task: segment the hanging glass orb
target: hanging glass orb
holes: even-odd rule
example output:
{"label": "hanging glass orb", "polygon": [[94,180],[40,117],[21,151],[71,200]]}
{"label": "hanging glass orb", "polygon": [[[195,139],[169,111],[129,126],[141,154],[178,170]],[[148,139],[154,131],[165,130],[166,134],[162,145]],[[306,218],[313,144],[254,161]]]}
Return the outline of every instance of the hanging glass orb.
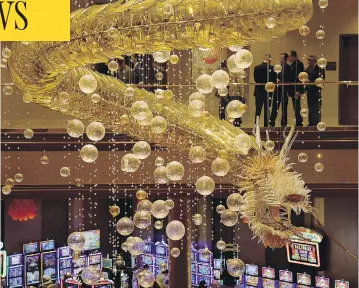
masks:
{"label": "hanging glass orb", "polygon": [[227,270],[229,274],[233,277],[239,277],[244,273],[245,269],[245,265],[242,260],[235,258],[233,259],[227,259],[226,263],[227,265]]}
{"label": "hanging glass orb", "polygon": [[44,157],[43,155],[40,159],[41,164],[45,165],[49,163],[49,157],[48,157],[44,155]]}
{"label": "hanging glass orb", "polygon": [[5,185],[10,186],[12,188],[15,184],[15,183],[14,179],[10,178],[7,178],[5,181]]}
{"label": "hanging glass orb", "polygon": [[243,198],[241,194],[237,193],[231,193],[233,194],[229,195],[226,202],[228,207],[231,211],[235,211],[237,212],[239,211],[241,206],[243,202]]}
{"label": "hanging glass orb", "polygon": [[131,173],[137,171],[141,163],[140,159],[135,155],[133,154],[127,154],[123,156],[121,160],[121,169],[122,171]]}
{"label": "hanging glass orb", "polygon": [[141,201],[137,204],[137,209],[138,211],[142,211],[151,212],[152,202],[147,199],[145,199]]}
{"label": "hanging glass orb", "polygon": [[308,158],[308,155],[306,153],[302,152],[303,153],[299,153],[298,156],[298,161],[302,163],[303,163],[307,162]]}
{"label": "hanging glass orb", "polygon": [[166,167],[166,174],[168,179],[172,181],[177,181],[181,180],[184,175],[184,167],[180,162],[176,161],[171,161],[173,162],[168,163]]}
{"label": "hanging glass orb", "polygon": [[34,135],[34,133],[32,129],[28,129],[24,130],[24,137],[27,139],[31,139]]}
{"label": "hanging glass orb", "polygon": [[84,125],[81,121],[77,119],[72,119],[74,120],[69,121],[67,125],[67,131],[68,135],[74,138],[78,138],[82,136],[84,132]]}
{"label": "hanging glass orb", "polygon": [[130,218],[126,217],[122,217],[117,223],[116,225],[116,229],[119,234],[123,236],[127,236],[131,234],[133,232],[134,228],[134,224],[132,220]]}
{"label": "hanging glass orb", "polygon": [[84,235],[80,232],[73,232],[68,236],[67,241],[68,246],[74,251],[81,251],[84,247],[85,243],[85,239]]}
{"label": "hanging glass orb", "polygon": [[228,95],[228,88],[225,86],[218,88],[218,92],[219,96],[224,97]]}
{"label": "hanging glass orb", "polygon": [[168,182],[169,180],[167,176],[166,167],[162,166],[158,167],[154,170],[154,178],[156,183],[159,184],[164,184]]}
{"label": "hanging glass orb", "polygon": [[170,252],[171,256],[175,258],[179,257],[180,253],[180,249],[176,247],[175,247],[173,248],[172,248]]}
{"label": "hanging glass orb", "polygon": [[282,66],[280,64],[276,64],[275,66],[274,64],[274,72],[278,74],[282,72]]}
{"label": "hanging glass orb", "polygon": [[114,72],[116,72],[119,68],[119,66],[117,62],[113,60],[109,62],[108,67],[109,71]]}
{"label": "hanging glass orb", "polygon": [[216,211],[218,214],[222,214],[224,210],[225,211],[226,210],[225,206],[221,204],[219,204],[218,206],[217,204]]}
{"label": "hanging glass orb", "polygon": [[23,102],[27,104],[31,103],[33,100],[33,96],[29,93],[25,93],[23,96]]}
{"label": "hanging glass orb", "polygon": [[233,52],[236,52],[242,49],[244,47],[241,45],[231,45],[233,46],[229,46],[228,49]]}
{"label": "hanging glass orb", "polygon": [[[162,81],[164,77],[163,73],[161,72],[157,72],[155,75],[156,80],[158,81]],[[162,89],[158,89],[156,90],[161,90],[164,91]],[[162,98],[164,97],[160,97],[158,98]],[[163,93],[162,94],[163,96]]]}
{"label": "hanging glass orb", "polygon": [[66,167],[62,167],[60,170],[60,174],[62,177],[66,177],[70,176],[70,168]]}
{"label": "hanging glass orb", "polygon": [[116,205],[112,205],[111,207],[110,205],[109,211],[112,216],[113,217],[117,217],[120,213],[120,207]]}
{"label": "hanging glass orb", "polygon": [[172,90],[165,90],[164,93],[164,99],[167,100],[172,100],[174,96],[174,94]]}
{"label": "hanging glass orb", "polygon": [[189,153],[189,159],[194,163],[201,163],[205,160],[206,152],[205,154],[205,149],[200,146],[194,146],[190,148]]}
{"label": "hanging glass orb", "polygon": [[212,76],[211,76],[207,74],[203,74],[199,76],[196,81],[196,87],[199,92],[203,94],[207,94],[211,93],[214,87],[213,79]]}
{"label": "hanging glass orb", "polygon": [[273,151],[275,147],[275,143],[271,140],[267,140],[264,145],[264,146],[267,152],[268,151]]}
{"label": "hanging glass orb", "polygon": [[170,240],[176,241],[181,239],[184,237],[185,233],[186,230],[184,225],[180,221],[176,220],[172,220],[174,221],[169,222],[166,227],[166,234]]}
{"label": "hanging glass orb", "polygon": [[19,173],[17,173],[14,177],[15,181],[19,183],[21,183],[22,182],[24,177],[23,178],[23,174]]}
{"label": "hanging glass orb", "polygon": [[212,82],[215,88],[219,88],[227,86],[229,83],[229,76],[227,72],[223,70],[216,70],[212,75]]}
{"label": "hanging glass orb", "polygon": [[150,155],[151,151],[151,146],[145,141],[139,141],[135,143],[132,149],[134,155],[140,159],[145,159]]}
{"label": "hanging glass orb", "polygon": [[74,182],[75,182],[76,187],[82,187],[82,182],[83,182],[81,178],[76,178]]}
{"label": "hanging glass orb", "polygon": [[308,82],[309,78],[308,74],[306,73],[308,72],[302,72],[300,73],[299,73],[298,77],[299,81],[301,81],[303,83]]}
{"label": "hanging glass orb", "polygon": [[81,278],[84,283],[91,286],[100,281],[102,274],[102,273],[101,269],[95,266],[88,266],[83,269],[81,273]]}
{"label": "hanging glass orb", "polygon": [[128,244],[128,252],[133,256],[137,256],[141,254],[142,254],[145,249],[145,243],[142,238],[136,237],[134,237],[130,239],[132,240],[127,240]]}
{"label": "hanging glass orb", "polygon": [[147,194],[146,191],[142,190],[138,190],[136,193],[136,198],[139,200],[143,200],[147,198]]}
{"label": "hanging glass orb", "polygon": [[167,3],[163,5],[163,13],[168,16],[173,14],[174,12],[174,10],[171,4]]}
{"label": "hanging glass orb", "polygon": [[125,96],[129,97],[133,97],[135,94],[135,89],[132,87],[127,87],[125,90]]}
{"label": "hanging glass orb", "polygon": [[93,163],[98,157],[98,150],[94,145],[90,144],[87,144],[81,148],[80,152],[80,156],[83,161],[87,163]]}
{"label": "hanging glass orb", "polygon": [[267,82],[265,85],[265,90],[270,93],[274,92],[275,88],[275,84],[272,82]]}
{"label": "hanging glass orb", "polygon": [[69,103],[67,102],[62,102],[59,104],[59,108],[62,113],[63,111],[63,113],[68,111],[70,107]]}
{"label": "hanging glass orb", "polygon": [[11,56],[11,50],[9,48],[5,47],[6,48],[3,48],[2,52],[2,56],[5,58],[10,58]]}
{"label": "hanging glass orb", "polygon": [[177,64],[179,61],[179,57],[176,55],[174,54],[170,56],[169,60],[171,64]]}
{"label": "hanging glass orb", "polygon": [[156,89],[155,91],[155,95],[157,99],[163,99],[164,97],[164,90],[162,89]]}
{"label": "hanging glass orb", "polygon": [[2,193],[5,195],[9,195],[11,192],[11,187],[7,185],[4,185],[2,188]]}
{"label": "hanging glass orb", "polygon": [[96,104],[100,102],[101,100],[101,96],[95,93],[91,95],[91,102],[94,104]]}
{"label": "hanging glass orb", "polygon": [[224,159],[228,159],[228,154],[226,150],[224,149],[222,149],[218,151],[218,157]]}
{"label": "hanging glass orb", "polygon": [[170,56],[170,52],[166,51],[157,51],[153,53],[153,57],[155,62],[162,63],[164,63],[169,60]]}
{"label": "hanging glass orb", "polygon": [[217,157],[211,164],[211,169],[214,175],[219,176],[225,176],[229,172],[230,168],[229,162],[225,159]]}
{"label": "hanging glass orb", "polygon": [[163,158],[161,157],[157,157],[155,161],[155,165],[158,167],[163,166],[165,162]]}
{"label": "hanging glass orb", "polygon": [[308,117],[309,111],[307,108],[302,108],[300,111],[300,115],[303,117]]}
{"label": "hanging glass orb", "polygon": [[251,141],[250,136],[245,133],[240,133],[233,139],[233,143],[234,147],[240,151],[244,152],[246,154],[250,148],[251,146]]}
{"label": "hanging glass orb", "polygon": [[149,212],[145,211],[138,211],[134,214],[133,221],[135,226],[140,229],[145,229],[151,225],[151,215]]}
{"label": "hanging glass orb", "polygon": [[58,96],[58,100],[61,102],[68,102],[70,98],[69,92],[68,94],[66,91],[63,91],[59,93]]}
{"label": "hanging glass orb", "polygon": [[189,102],[193,101],[194,100],[199,100],[205,102],[205,96],[199,92],[196,92],[192,93],[189,97]]}
{"label": "hanging glass orb", "polygon": [[131,115],[137,120],[143,120],[147,118],[147,115],[150,110],[149,106],[146,102],[141,100],[142,101],[137,101],[134,103],[132,105],[130,109]]}
{"label": "hanging glass orb", "polygon": [[208,259],[209,259],[210,255],[211,257],[211,252],[207,247],[205,248],[199,252],[201,256],[201,258]]}
{"label": "hanging glass orb", "polygon": [[222,251],[223,250],[226,248],[226,244],[225,241],[221,240],[219,240],[218,242],[217,240],[216,246],[218,249]]}
{"label": "hanging glass orb", "polygon": [[155,229],[160,230],[163,228],[163,222],[159,220],[157,220],[154,224]]}
{"label": "hanging glass orb", "polygon": [[169,213],[169,210],[166,205],[165,201],[161,200],[157,200],[152,204],[151,209],[151,213],[154,217],[158,219],[162,219],[166,217]]}
{"label": "hanging glass orb", "polygon": [[125,125],[127,125],[130,121],[129,116],[126,114],[122,115],[121,115],[119,119],[119,123],[124,126]]}
{"label": "hanging glass orb", "polygon": [[146,269],[137,274],[137,278],[139,286],[145,288],[153,287],[155,281],[155,277],[153,273],[150,271]]}
{"label": "hanging glass orb", "polygon": [[200,214],[194,214],[192,217],[192,219],[195,225],[197,225],[197,226],[202,224],[202,215]]}
{"label": "hanging glass orb", "polygon": [[317,125],[317,130],[322,132],[326,130],[327,126],[325,122],[319,122]]}
{"label": "hanging glass orb", "polygon": [[314,166],[315,171],[318,172],[322,172],[324,169],[324,165],[321,163],[316,163]]}
{"label": "hanging glass orb", "polygon": [[167,129],[167,120],[161,116],[155,116],[151,121],[150,125],[153,132],[157,134],[161,134],[165,132]]}
{"label": "hanging glass orb", "polygon": [[168,210],[169,209],[170,210],[174,208],[174,204],[175,205],[173,200],[169,199],[167,199],[166,201],[165,199],[165,204]]}
{"label": "hanging glass orb", "polygon": [[123,242],[121,245],[121,249],[126,252],[128,251],[128,246],[127,242]]}
{"label": "hanging glass orb", "polygon": [[225,226],[230,227],[234,226],[238,221],[238,214],[236,212],[229,209],[227,209],[223,211],[221,215],[221,224],[222,222]]}
{"label": "hanging glass orb", "polygon": [[269,17],[266,21],[265,23],[267,27],[271,29],[275,27],[276,23],[276,22],[275,18],[271,17]]}
{"label": "hanging glass orb", "polygon": [[328,0],[319,0],[318,3],[318,4],[321,9],[326,9],[324,8],[328,7]]}
{"label": "hanging glass orb", "polygon": [[319,58],[317,62],[318,66],[323,69],[325,68],[327,64],[327,60],[326,59],[322,57],[323,58]]}
{"label": "hanging glass orb", "polygon": [[151,111],[147,111],[149,112],[147,113],[145,119],[141,120],[137,120],[138,124],[142,126],[149,126],[153,118],[153,115]]}
{"label": "hanging glass orb", "polygon": [[240,70],[238,74],[239,78],[244,79],[247,77],[247,72],[244,70]]}
{"label": "hanging glass orb", "polygon": [[0,63],[0,67],[2,68],[6,68],[8,63],[8,62],[6,58],[1,58]]}
{"label": "hanging glass orb", "polygon": [[316,38],[320,40],[324,39],[325,37],[325,31],[323,30],[318,30],[316,33]]}
{"label": "hanging glass orb", "polygon": [[253,57],[252,53],[248,50],[244,49],[240,49],[235,55],[235,62],[238,68],[244,69],[250,67],[253,61]]}
{"label": "hanging glass orb", "polygon": [[310,28],[308,26],[304,25],[299,28],[299,33],[301,36],[305,36],[309,35],[310,31]]}
{"label": "hanging glass orb", "polygon": [[207,176],[201,176],[201,177],[197,179],[196,184],[195,184],[197,192],[202,195],[205,196],[212,194],[215,188],[215,183],[213,179],[211,177]]}
{"label": "hanging glass orb", "polygon": [[89,139],[96,142],[101,140],[104,138],[105,134],[105,128],[102,123],[96,121],[89,124],[86,129],[86,134]]}
{"label": "hanging glass orb", "polygon": [[237,73],[241,71],[242,71],[242,69],[238,67],[237,66],[236,62],[235,61],[235,55],[231,55],[227,60],[227,67],[229,71],[233,73]]}
{"label": "hanging glass orb", "polygon": [[92,93],[96,90],[97,86],[97,82],[96,78],[92,75],[84,75],[80,78],[79,83],[79,87],[82,92],[86,94],[90,94]]}
{"label": "hanging glass orb", "polygon": [[228,117],[235,118],[239,118],[247,111],[248,107],[248,106],[242,103],[241,101],[237,100],[233,100],[229,102],[226,108],[226,110]]}
{"label": "hanging glass orb", "polygon": [[316,77],[315,84],[316,86],[320,88],[323,88],[324,86],[324,82],[325,82],[323,78],[319,77],[317,79]]}

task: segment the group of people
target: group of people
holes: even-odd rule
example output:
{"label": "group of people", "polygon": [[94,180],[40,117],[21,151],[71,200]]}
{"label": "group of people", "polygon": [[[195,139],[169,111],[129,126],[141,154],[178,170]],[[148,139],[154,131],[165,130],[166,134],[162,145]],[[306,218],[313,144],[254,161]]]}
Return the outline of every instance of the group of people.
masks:
{"label": "group of people", "polygon": [[[316,126],[321,120],[321,112],[322,100],[321,87],[314,85],[301,85],[301,81],[298,77],[301,72],[306,72],[308,75],[308,83],[314,83],[317,78],[325,79],[325,71],[317,65],[317,57],[313,55],[307,56],[308,66],[305,68],[303,63],[299,60],[297,52],[292,50],[288,53],[281,53],[280,58],[281,72],[277,74],[274,70],[274,66],[271,65],[271,54],[264,54],[263,62],[254,68],[254,79],[256,83],[254,93],[256,105],[256,118],[261,115],[261,112],[264,107],[264,126],[267,127],[269,126],[274,127],[280,107],[282,112],[281,126],[284,127],[288,125],[287,109],[289,98],[291,99],[295,113],[296,126],[303,126],[303,119],[302,115],[308,113],[302,113],[301,102],[302,95],[306,93],[307,97],[309,126]],[[265,86],[267,82],[271,82],[284,85],[277,85],[275,92],[267,92]],[[271,106],[271,114],[268,113]]]}

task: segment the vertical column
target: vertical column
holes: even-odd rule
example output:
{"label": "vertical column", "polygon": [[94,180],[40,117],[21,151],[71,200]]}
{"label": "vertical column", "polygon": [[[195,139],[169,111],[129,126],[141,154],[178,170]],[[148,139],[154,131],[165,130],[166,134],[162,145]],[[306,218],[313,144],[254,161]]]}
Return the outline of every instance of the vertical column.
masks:
{"label": "vertical column", "polygon": [[212,206],[210,197],[199,198],[199,205],[200,209],[197,213],[201,214],[203,218],[201,219],[203,220],[201,225],[197,227],[198,231],[198,243],[200,248],[205,248],[205,245],[207,245],[208,249],[212,250],[212,211],[211,206]]}
{"label": "vertical column", "polygon": [[69,220],[71,228],[71,232],[70,230],[69,233],[76,231],[80,231],[84,229],[85,226],[83,214],[84,212],[84,202],[86,202],[82,199],[78,199],[72,198],[69,200],[70,204],[69,210],[71,211],[71,219]]}
{"label": "vertical column", "polygon": [[[315,213],[318,219],[321,223],[323,226],[324,224],[324,198],[314,198],[313,201],[313,205],[316,210],[316,212]],[[313,222],[313,227],[317,228],[321,228],[320,227],[316,221],[314,219]]]}

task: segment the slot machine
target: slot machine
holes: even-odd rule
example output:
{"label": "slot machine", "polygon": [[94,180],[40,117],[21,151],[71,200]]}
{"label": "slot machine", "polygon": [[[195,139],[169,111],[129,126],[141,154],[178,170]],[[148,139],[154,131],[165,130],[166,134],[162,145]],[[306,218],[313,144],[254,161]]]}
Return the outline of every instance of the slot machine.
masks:
{"label": "slot machine", "polygon": [[223,260],[221,259],[213,259],[213,265],[214,269],[213,272],[214,280],[219,281],[221,279],[221,275],[223,267],[222,268],[223,264]]}
{"label": "slot machine", "polygon": [[41,279],[43,280],[44,275],[45,276],[50,276],[52,281],[57,279],[57,275],[56,271],[57,263],[56,258],[55,241],[53,240],[48,240],[46,241],[41,241],[40,243],[41,257]]}
{"label": "slot machine", "polygon": [[153,243],[149,238],[145,243],[145,248],[143,253],[137,257],[138,268],[140,268],[141,269],[146,263],[149,267],[151,272],[154,273],[155,273],[154,264],[154,257],[152,253],[152,249]]}
{"label": "slot machine", "polygon": [[297,288],[309,288],[311,285],[311,276],[305,273],[297,273]]}
{"label": "slot machine", "polygon": [[316,276],[315,279],[315,287],[318,288],[329,288],[330,286],[330,282],[329,278],[328,278],[321,276]]}
{"label": "slot machine", "polygon": [[96,267],[100,269],[102,269],[102,254],[100,253],[91,253],[93,254],[89,254],[88,259],[88,266],[92,266]]}
{"label": "slot machine", "polygon": [[73,266],[73,275],[74,277],[78,275],[87,265],[87,260],[85,255],[81,255],[76,259],[73,258],[72,262]]}
{"label": "slot machine", "polygon": [[265,288],[275,288],[275,269],[270,267],[262,267],[262,287]]}
{"label": "slot machine", "polygon": [[66,273],[68,273],[72,274],[72,260],[71,251],[70,247],[66,246],[65,247],[61,247],[57,249],[57,278],[59,281],[63,278]]}
{"label": "slot machine", "polygon": [[279,288],[293,288],[293,273],[291,271],[285,270],[279,270]]}
{"label": "slot machine", "polygon": [[40,272],[41,265],[41,261],[40,246],[38,242],[34,242],[36,243],[32,243],[24,244],[23,247],[24,261],[25,279],[25,285],[28,286],[39,286],[41,282],[41,270]]}
{"label": "slot machine", "polygon": [[103,269],[105,269],[112,270],[113,268],[113,260],[111,259],[107,256],[107,258],[103,258],[102,261]]}
{"label": "slot machine", "polygon": [[196,286],[194,285],[198,285],[197,278],[197,255],[198,251],[191,245],[191,285]]}
{"label": "slot machine", "polygon": [[335,280],[335,288],[349,288],[349,283],[348,281],[344,281],[343,279],[339,280]]}
{"label": "slot machine", "polygon": [[13,288],[24,287],[24,283],[23,278],[24,280],[23,269],[23,254],[14,254],[16,255],[12,255],[8,256],[8,262],[7,283],[7,287],[9,288]]}
{"label": "slot machine", "polygon": [[258,266],[253,264],[246,264],[245,269],[245,287],[258,287],[259,278],[258,277]]}
{"label": "slot machine", "polygon": [[161,267],[165,265],[167,268],[168,266],[168,245],[162,241],[160,242],[155,243],[155,247],[154,264],[155,275],[159,274],[161,271]]}
{"label": "slot machine", "polygon": [[206,282],[207,286],[211,286],[211,285],[213,281],[213,254],[214,253],[210,252],[210,255],[205,257],[201,252],[205,249],[200,249],[198,250],[197,265],[197,281],[198,285],[203,280]]}

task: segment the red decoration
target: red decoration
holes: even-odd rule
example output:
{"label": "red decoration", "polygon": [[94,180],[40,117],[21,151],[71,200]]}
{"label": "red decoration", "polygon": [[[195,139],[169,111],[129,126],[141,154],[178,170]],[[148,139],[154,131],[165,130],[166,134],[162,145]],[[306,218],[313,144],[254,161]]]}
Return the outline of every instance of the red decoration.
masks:
{"label": "red decoration", "polygon": [[37,205],[35,201],[36,200],[28,199],[14,199],[10,205],[8,209],[8,215],[12,217],[13,220],[22,221],[26,221],[35,218],[37,210]]}
{"label": "red decoration", "polygon": [[248,223],[248,219],[245,217],[243,217],[243,223],[247,224]]}

